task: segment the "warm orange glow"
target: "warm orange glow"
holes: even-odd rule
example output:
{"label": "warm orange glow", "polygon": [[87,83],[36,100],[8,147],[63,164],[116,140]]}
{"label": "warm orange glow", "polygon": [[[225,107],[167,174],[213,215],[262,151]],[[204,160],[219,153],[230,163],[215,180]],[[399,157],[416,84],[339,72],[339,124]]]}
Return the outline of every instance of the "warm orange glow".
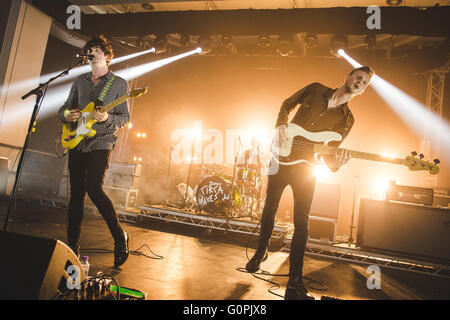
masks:
{"label": "warm orange glow", "polygon": [[327,166],[325,165],[318,165],[314,167],[314,173],[316,177],[317,182],[321,182],[325,180],[330,174],[331,172]]}

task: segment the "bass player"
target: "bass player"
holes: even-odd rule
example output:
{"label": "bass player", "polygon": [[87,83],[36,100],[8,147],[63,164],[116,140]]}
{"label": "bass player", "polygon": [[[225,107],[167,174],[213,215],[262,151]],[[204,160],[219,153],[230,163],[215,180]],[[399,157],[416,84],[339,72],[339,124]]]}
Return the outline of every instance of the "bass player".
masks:
{"label": "bass player", "polygon": [[[268,258],[267,250],[274,225],[274,220],[283,191],[288,184],[293,189],[294,204],[294,232],[291,244],[290,255],[289,278],[284,298],[288,300],[307,300],[314,299],[303,285],[302,275],[304,254],[308,235],[308,226],[309,214],[315,187],[315,175],[310,165],[303,163],[299,163],[291,166],[280,165],[276,173],[269,172],[266,200],[261,219],[261,226],[257,249],[253,256],[246,265],[246,270],[252,274],[259,270],[261,262]],[[311,132],[333,131],[343,136],[340,142],[333,142],[337,147],[348,134],[354,122],[354,118],[348,106],[348,101],[364,92],[367,87],[374,72],[369,66],[354,69],[347,75],[343,84],[339,89],[333,89],[318,83],[312,83],[297,92],[284,101],[279,112],[276,125],[278,145],[289,143],[286,129],[289,114],[297,104],[301,105],[294,117],[292,122]],[[322,160],[334,173],[351,158],[348,150],[343,149],[332,156],[323,156]]]}

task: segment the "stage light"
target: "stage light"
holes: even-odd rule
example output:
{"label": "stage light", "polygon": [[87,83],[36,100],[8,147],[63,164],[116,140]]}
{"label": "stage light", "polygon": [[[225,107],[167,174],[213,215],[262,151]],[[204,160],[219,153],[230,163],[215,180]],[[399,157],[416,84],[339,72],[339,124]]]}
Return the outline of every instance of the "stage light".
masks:
{"label": "stage light", "polygon": [[376,35],[374,34],[369,34],[364,37],[364,44],[367,50],[372,50],[376,48]]}
{"label": "stage light", "polygon": [[334,55],[338,54],[338,52],[340,49],[344,50],[347,48],[348,44],[348,38],[344,35],[333,35],[330,42],[330,52]]}
{"label": "stage light", "polygon": [[305,46],[307,49],[311,49],[317,47],[318,43],[317,34],[307,33],[304,40]]}
{"label": "stage light", "polygon": [[128,123],[127,126],[128,130],[129,129],[133,128],[133,124],[132,123]]}
{"label": "stage light", "polygon": [[270,45],[271,44],[269,36],[265,35],[261,35],[260,37],[259,35],[257,42],[257,46],[261,48],[268,48]]}
{"label": "stage light", "polygon": [[294,47],[292,36],[284,35],[280,35],[278,38],[277,47],[276,51],[280,56],[285,57],[290,56],[293,52],[293,45]]}
{"label": "stage light", "polygon": [[156,50],[157,53],[162,53],[167,51],[168,47],[167,36],[165,35],[157,35],[154,42],[154,46]]}
{"label": "stage light", "polygon": [[317,165],[315,166],[314,167],[314,173],[316,177],[317,182],[321,182],[325,180],[330,174],[331,172],[327,166],[325,165]]}
{"label": "stage light", "polygon": [[141,137],[142,135],[142,138],[146,138],[146,133],[142,133]]}
{"label": "stage light", "polygon": [[229,48],[232,46],[233,46],[233,41],[231,36],[227,35],[223,35],[221,39],[221,43],[220,44],[222,47]]}
{"label": "stage light", "polygon": [[181,34],[180,38],[180,42],[181,46],[186,47],[190,45],[191,43],[190,39],[190,35],[186,34]]}
{"label": "stage light", "polygon": [[[371,80],[371,85],[380,96],[399,116],[421,139],[433,141],[436,145],[440,145],[441,158],[443,155],[446,159],[450,159],[450,126],[447,121],[421,103],[377,75],[375,73]],[[355,68],[363,66],[343,51],[339,54],[344,58]],[[426,124],[426,130],[423,129]]]}
{"label": "stage light", "polygon": [[393,159],[397,157],[396,156],[392,154],[390,154],[382,153],[381,156],[387,158]]}
{"label": "stage light", "polygon": [[141,137],[141,133],[139,131],[137,134],[137,138],[140,138]]}
{"label": "stage light", "polygon": [[199,38],[199,45],[202,49],[202,53],[205,54],[207,54],[211,52],[212,48],[212,37],[209,35],[201,35]]}
{"label": "stage light", "polygon": [[378,178],[374,180],[374,187],[375,191],[377,194],[381,194],[383,198],[389,186],[390,180],[392,179],[381,177],[383,178]]}
{"label": "stage light", "polygon": [[141,7],[146,10],[150,10],[148,11],[154,10],[154,6],[150,3],[141,3]]}
{"label": "stage light", "polygon": [[402,0],[386,0],[386,2],[388,5],[397,6],[401,4],[402,2]]}

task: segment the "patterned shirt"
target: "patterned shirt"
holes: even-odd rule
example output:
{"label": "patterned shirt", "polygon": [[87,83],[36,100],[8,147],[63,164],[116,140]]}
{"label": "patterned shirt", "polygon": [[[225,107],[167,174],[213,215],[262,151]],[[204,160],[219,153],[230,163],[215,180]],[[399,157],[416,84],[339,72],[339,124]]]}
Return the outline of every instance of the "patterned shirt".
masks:
{"label": "patterned shirt", "polygon": [[[100,123],[98,122],[93,125],[92,129],[96,130],[96,134],[92,137],[86,137],[74,148],[81,152],[89,152],[95,150],[112,150],[117,139],[117,135],[118,129],[124,127],[128,122],[130,118],[127,101],[126,101],[113,108],[108,111],[108,117],[106,121]],[[78,76],[72,85],[68,98],[58,112],[58,116],[62,122],[67,123],[64,117],[64,111],[67,109],[82,109],[91,102],[97,100],[106,83],[112,78],[113,74],[110,70],[95,86],[91,79],[92,74],[91,72]],[[121,96],[128,93],[128,85],[125,79],[116,76],[109,90],[104,99],[102,104],[105,105],[115,100]],[[71,126],[75,129],[75,123]]]}
{"label": "patterned shirt", "polygon": [[329,131],[333,131],[338,133],[342,136],[342,140],[338,142],[334,141],[328,145],[339,146],[349,132],[354,123],[354,118],[347,102],[335,108],[328,109],[328,101],[337,90],[325,86],[319,83],[312,83],[295,93],[283,102],[277,119],[276,126],[287,124],[289,112],[293,110],[297,104],[302,104],[292,120],[292,122],[311,132]]}

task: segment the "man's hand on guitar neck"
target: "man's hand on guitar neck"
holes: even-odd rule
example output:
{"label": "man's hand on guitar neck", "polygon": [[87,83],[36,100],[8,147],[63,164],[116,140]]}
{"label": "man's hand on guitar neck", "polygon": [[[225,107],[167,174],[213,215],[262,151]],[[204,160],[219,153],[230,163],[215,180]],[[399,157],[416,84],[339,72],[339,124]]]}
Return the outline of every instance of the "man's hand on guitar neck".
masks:
{"label": "man's hand on guitar neck", "polygon": [[102,112],[98,109],[96,107],[92,113],[93,118],[98,122],[103,122],[107,120],[108,118],[108,112]]}
{"label": "man's hand on guitar neck", "polygon": [[340,167],[344,165],[349,161],[351,157],[350,155],[350,151],[346,149],[338,149],[338,151],[334,154],[336,155],[327,155],[321,156],[322,160],[332,172],[336,172]]}

